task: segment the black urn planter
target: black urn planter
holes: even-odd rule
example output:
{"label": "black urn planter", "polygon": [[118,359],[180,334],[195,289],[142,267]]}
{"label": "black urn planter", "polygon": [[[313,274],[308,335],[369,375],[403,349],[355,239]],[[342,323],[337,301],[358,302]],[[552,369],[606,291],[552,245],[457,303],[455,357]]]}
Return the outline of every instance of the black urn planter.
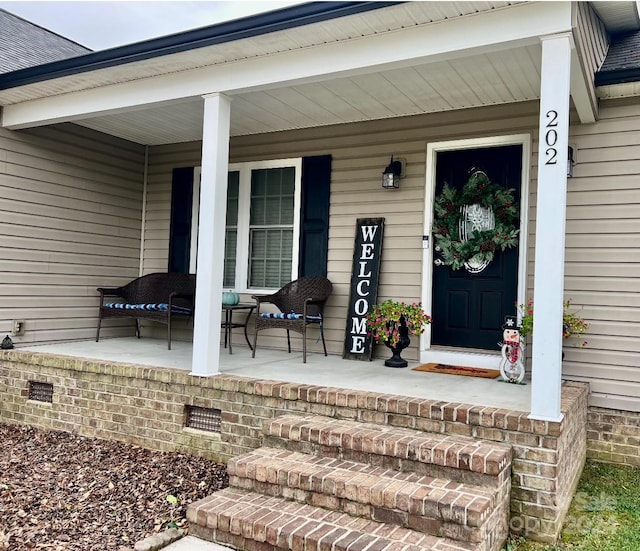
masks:
{"label": "black urn planter", "polygon": [[14,347],[13,343],[8,334],[2,341],[0,345],[0,349],[13,349]]}
{"label": "black urn planter", "polygon": [[405,322],[404,317],[401,316],[399,322],[388,322],[386,327],[391,328],[395,325],[397,325],[399,334],[399,341],[394,347],[386,341],[385,345],[392,350],[392,357],[383,362],[385,366],[395,368],[403,368],[408,366],[408,362],[400,357],[401,352],[410,345],[409,332]]}

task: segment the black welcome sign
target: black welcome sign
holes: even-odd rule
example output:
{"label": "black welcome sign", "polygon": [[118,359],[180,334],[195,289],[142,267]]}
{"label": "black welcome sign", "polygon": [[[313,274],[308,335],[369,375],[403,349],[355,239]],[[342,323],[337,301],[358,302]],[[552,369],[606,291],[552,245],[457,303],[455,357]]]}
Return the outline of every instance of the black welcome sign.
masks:
{"label": "black welcome sign", "polygon": [[372,338],[367,336],[366,316],[376,302],[378,286],[384,227],[384,218],[367,219],[357,219],[352,272],[343,357],[349,359],[370,360],[372,353]]}

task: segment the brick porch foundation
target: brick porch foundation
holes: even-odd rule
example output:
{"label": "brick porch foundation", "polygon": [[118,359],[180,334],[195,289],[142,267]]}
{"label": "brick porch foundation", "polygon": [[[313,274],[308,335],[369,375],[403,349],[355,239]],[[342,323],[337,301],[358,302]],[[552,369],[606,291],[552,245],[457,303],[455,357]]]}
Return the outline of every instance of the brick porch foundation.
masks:
{"label": "brick porch foundation", "polygon": [[635,412],[607,409],[599,407],[590,407],[588,415],[589,421],[587,438],[588,442],[587,457],[591,459],[636,467],[640,467],[640,412]]}
{"label": "brick porch foundation", "polygon": [[[11,350],[0,352],[0,422],[29,424],[41,428],[76,432],[85,436],[114,439],[152,449],[187,452],[226,462],[231,458],[260,447],[263,439],[262,428],[265,421],[290,413],[307,414],[414,429],[420,431],[463,436],[507,444],[512,447],[511,506],[510,532],[540,541],[553,542],[557,538],[584,464],[587,433],[587,384],[565,383],[562,393],[563,420],[559,422],[532,421],[525,412],[360,391],[252,379],[227,375],[205,378],[194,377],[185,371],[173,370]],[[221,429],[218,434],[185,428],[185,413],[188,405],[221,410]],[[53,384],[53,403],[43,403],[28,399],[29,380]]]}

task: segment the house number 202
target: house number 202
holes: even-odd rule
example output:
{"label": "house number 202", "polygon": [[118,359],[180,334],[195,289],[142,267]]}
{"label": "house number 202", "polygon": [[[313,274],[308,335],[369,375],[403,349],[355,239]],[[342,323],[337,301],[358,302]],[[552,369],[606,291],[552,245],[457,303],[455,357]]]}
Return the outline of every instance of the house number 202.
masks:
{"label": "house number 202", "polygon": [[555,165],[557,162],[557,154],[558,154],[556,146],[558,138],[558,134],[556,128],[558,125],[558,112],[554,110],[549,110],[546,114],[547,122],[545,126],[546,131],[544,137],[545,143],[547,147],[545,153],[546,158],[545,165]]}

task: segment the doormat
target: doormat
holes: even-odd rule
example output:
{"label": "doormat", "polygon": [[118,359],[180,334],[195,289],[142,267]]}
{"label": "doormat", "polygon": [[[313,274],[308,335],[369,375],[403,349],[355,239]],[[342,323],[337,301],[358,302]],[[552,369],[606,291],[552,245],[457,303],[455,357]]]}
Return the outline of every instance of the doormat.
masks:
{"label": "doormat", "polygon": [[418,371],[447,374],[494,379],[500,376],[500,371],[498,370],[482,368],[476,368],[461,366],[450,365],[435,363],[428,363],[417,366],[411,370]]}

